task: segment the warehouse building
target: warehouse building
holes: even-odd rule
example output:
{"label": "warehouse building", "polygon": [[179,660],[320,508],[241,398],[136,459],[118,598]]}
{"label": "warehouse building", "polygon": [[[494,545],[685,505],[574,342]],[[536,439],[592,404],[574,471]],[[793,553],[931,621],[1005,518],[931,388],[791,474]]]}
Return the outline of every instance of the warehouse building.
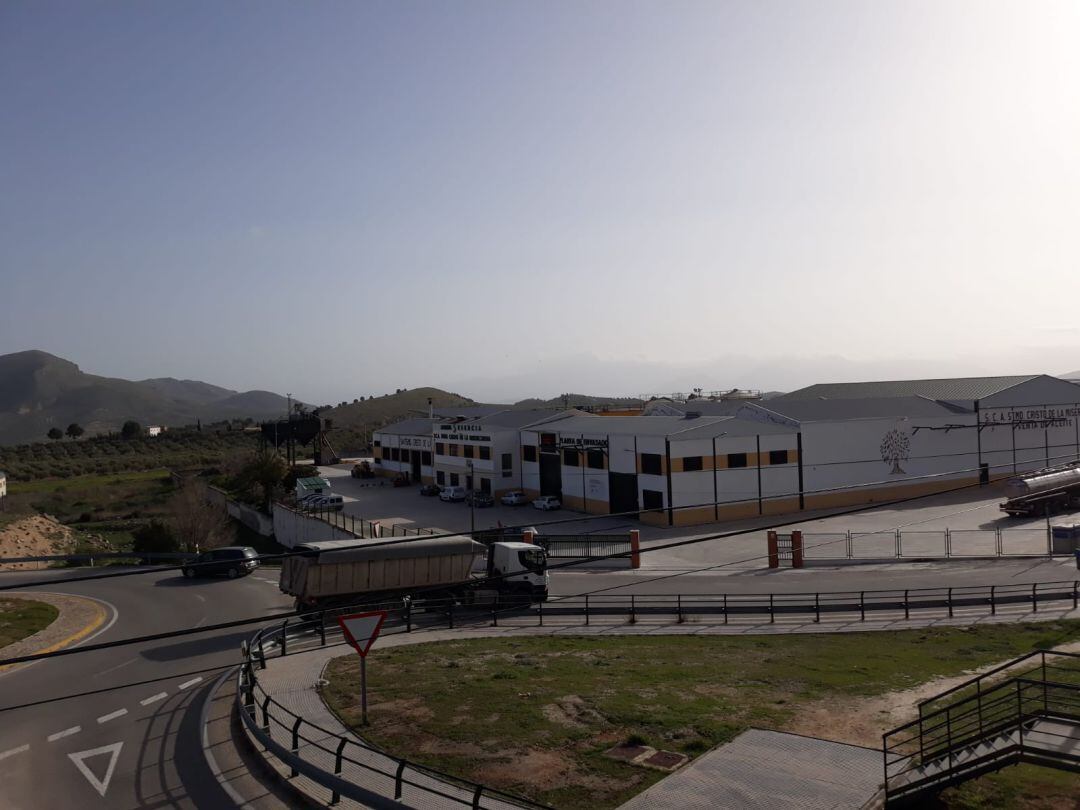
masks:
{"label": "warehouse building", "polygon": [[432,483],[434,479],[432,449],[432,427],[437,420],[430,418],[409,419],[384,427],[373,433],[373,451],[376,474],[391,477],[405,476],[411,482]]}

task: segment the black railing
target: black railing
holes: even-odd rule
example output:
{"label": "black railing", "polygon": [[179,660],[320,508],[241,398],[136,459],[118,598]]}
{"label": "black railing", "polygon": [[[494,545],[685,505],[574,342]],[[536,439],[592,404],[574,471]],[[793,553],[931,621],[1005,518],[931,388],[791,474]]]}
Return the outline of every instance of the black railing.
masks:
{"label": "black railing", "polygon": [[618,554],[629,554],[632,550],[630,538],[626,533],[605,535],[599,534],[564,535],[538,535],[534,537],[534,543],[545,549],[549,558],[588,558],[605,557]]}
{"label": "black railing", "polygon": [[[886,803],[891,806],[913,803],[928,793],[1018,761],[1029,761],[1075,770],[1080,763],[1080,654],[1049,651],[1039,651],[1020,657],[921,704],[919,718],[882,735]],[[947,697],[952,697],[949,703],[929,709],[930,704],[939,704]],[[1014,673],[1004,681],[998,678],[1007,672]],[[1057,726],[1062,725],[1071,733],[1063,733]]]}

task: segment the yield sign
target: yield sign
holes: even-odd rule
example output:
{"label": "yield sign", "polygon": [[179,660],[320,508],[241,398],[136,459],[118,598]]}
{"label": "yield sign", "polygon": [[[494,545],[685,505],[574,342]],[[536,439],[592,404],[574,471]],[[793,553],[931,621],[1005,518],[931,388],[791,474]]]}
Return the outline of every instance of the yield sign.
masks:
{"label": "yield sign", "polygon": [[387,615],[386,611],[373,611],[375,612],[362,613],[339,617],[338,622],[348,643],[358,652],[361,657],[365,657],[378,634]]}
{"label": "yield sign", "polygon": [[[75,753],[69,753],[68,756],[84,776],[103,798],[105,795],[114,771],[123,742],[118,742],[98,748]],[[106,754],[110,755],[102,777],[100,779],[89,767],[85,760]]]}

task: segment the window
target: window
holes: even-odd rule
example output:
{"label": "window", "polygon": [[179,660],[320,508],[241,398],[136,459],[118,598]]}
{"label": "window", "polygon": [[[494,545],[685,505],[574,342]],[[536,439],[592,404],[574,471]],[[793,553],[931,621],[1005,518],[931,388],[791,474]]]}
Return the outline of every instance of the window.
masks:
{"label": "window", "polygon": [[382,458],[378,456],[374,458],[374,461],[376,465],[381,465],[382,463]]}
{"label": "window", "polygon": [[488,446],[480,446],[478,449],[479,459],[484,460],[490,460],[491,456],[491,448]]}
{"label": "window", "polygon": [[557,452],[557,438],[555,433],[540,433],[540,447],[542,452]]}
{"label": "window", "polygon": [[604,461],[603,452],[600,450],[587,450],[587,466],[591,469],[604,469]]}
{"label": "window", "polygon": [[788,450],[774,450],[769,452],[769,465],[782,465],[788,463]]}
{"label": "window", "polygon": [[459,485],[459,481],[460,479],[459,474],[455,473],[450,473],[450,485],[455,486]]}
{"label": "window", "polygon": [[659,510],[663,508],[663,493],[655,490],[642,490],[642,502],[645,510]]}
{"label": "window", "polygon": [[563,462],[565,466],[571,466],[575,467],[579,466],[579,452],[575,449],[565,449],[563,452]]}
{"label": "window", "polygon": [[454,457],[459,456],[459,445],[453,444],[449,444],[447,447],[447,455]]}
{"label": "window", "polygon": [[421,461],[422,465],[429,466],[432,464],[432,455],[431,451],[421,451]]}
{"label": "window", "polygon": [[474,458],[474,447],[471,445],[463,445],[463,454],[464,458],[470,459]]}
{"label": "window", "polygon": [[687,472],[694,471],[699,471],[703,469],[703,460],[701,456],[697,456],[695,457],[685,457],[682,459],[683,463],[683,470]]}
{"label": "window", "polygon": [[747,466],[747,453],[732,453],[727,455],[727,464],[728,468],[742,468]]}
{"label": "window", "polygon": [[663,467],[661,454],[641,453],[641,474],[663,475]]}
{"label": "window", "polygon": [[537,450],[536,446],[530,445],[524,445],[522,448],[523,461],[528,462],[535,462],[537,459]]}
{"label": "window", "polygon": [[487,494],[491,494],[491,480],[487,478],[480,478],[480,491]]}
{"label": "window", "polygon": [[400,456],[400,452],[398,448],[390,448],[390,460],[394,461],[398,461]]}
{"label": "window", "polygon": [[504,470],[508,470],[512,469],[513,465],[513,457],[511,453],[502,453],[501,456],[501,468]]}
{"label": "window", "polygon": [[443,471],[439,470],[436,473],[436,483],[441,486],[445,484],[445,475]]}
{"label": "window", "polygon": [[442,443],[435,443],[435,455],[445,455],[445,445]]}
{"label": "window", "polygon": [[381,441],[379,440],[374,440],[373,445],[373,446],[377,448],[381,446]]}

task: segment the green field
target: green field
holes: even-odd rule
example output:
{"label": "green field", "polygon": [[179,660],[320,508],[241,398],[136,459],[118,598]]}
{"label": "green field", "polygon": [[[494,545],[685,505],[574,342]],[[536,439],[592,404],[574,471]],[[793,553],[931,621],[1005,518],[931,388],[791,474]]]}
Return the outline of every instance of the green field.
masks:
{"label": "green field", "polygon": [[[637,636],[593,638],[553,637],[458,641],[381,650],[369,659],[370,726],[363,735],[386,749],[460,776],[531,797],[560,808],[613,808],[660,778],[660,774],[607,758],[603,751],[630,738],[661,749],[696,755],[732,738],[750,726],[778,729],[794,727],[802,706],[836,705],[839,719],[845,711],[842,701],[897,691],[1080,637],[1080,621],[953,629],[931,629],[884,633],[739,637]],[[358,658],[350,655],[330,662],[324,698],[349,726],[359,724]],[[1080,778],[1072,777],[1072,788],[1080,791]]]}
{"label": "green field", "polygon": [[35,633],[48,626],[58,615],[58,610],[51,605],[41,602],[19,599],[0,599],[0,649]]}

